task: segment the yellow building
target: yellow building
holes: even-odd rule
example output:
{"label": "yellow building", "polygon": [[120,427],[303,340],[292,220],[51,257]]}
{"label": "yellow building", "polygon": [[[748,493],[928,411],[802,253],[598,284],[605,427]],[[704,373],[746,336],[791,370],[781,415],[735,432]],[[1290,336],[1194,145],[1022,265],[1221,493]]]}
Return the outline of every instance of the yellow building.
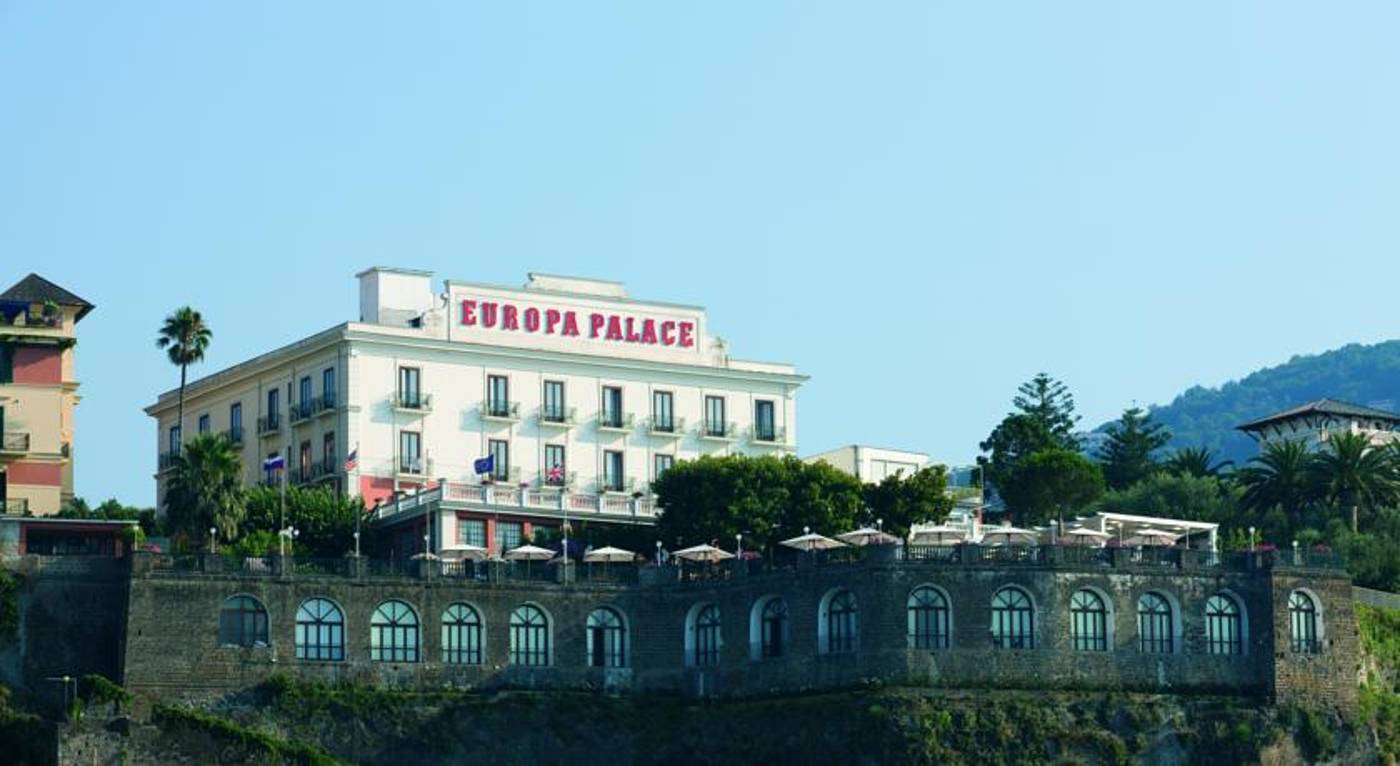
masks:
{"label": "yellow building", "polygon": [[92,309],[93,305],[33,273],[0,294],[0,506],[8,514],[54,515],[73,495],[73,462],[74,408],[79,400],[73,362],[76,324]]}

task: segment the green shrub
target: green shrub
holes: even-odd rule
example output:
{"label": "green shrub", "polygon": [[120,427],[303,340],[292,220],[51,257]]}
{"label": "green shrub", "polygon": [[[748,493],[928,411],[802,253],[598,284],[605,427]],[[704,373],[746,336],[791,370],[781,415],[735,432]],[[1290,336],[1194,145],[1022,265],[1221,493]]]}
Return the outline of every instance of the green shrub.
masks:
{"label": "green shrub", "polygon": [[121,686],[116,684],[100,674],[88,674],[81,678],[79,684],[79,693],[82,699],[91,705],[114,704],[119,712],[131,702],[131,694]]}
{"label": "green shrub", "polygon": [[336,766],[339,762],[319,747],[303,743],[293,743],[262,732],[249,729],[222,718],[199,711],[162,704],[157,704],[152,712],[152,721],[163,729],[201,732],[241,749],[250,755],[261,753],[281,760],[306,766]]}

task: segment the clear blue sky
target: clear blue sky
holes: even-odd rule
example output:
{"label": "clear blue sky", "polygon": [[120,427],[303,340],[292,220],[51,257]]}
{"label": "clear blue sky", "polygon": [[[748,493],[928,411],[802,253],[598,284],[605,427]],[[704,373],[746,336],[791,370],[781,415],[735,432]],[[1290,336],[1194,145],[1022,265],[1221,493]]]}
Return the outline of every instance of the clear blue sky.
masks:
{"label": "clear blue sky", "polygon": [[0,13],[0,282],[38,271],[99,305],[81,326],[78,491],[87,498],[153,502],[154,428],[140,408],[178,380],[152,342],[162,316],[184,302],[202,309],[216,332],[204,374],[356,315],[354,271],[374,263],[434,269],[441,277],[519,283],[527,270],[619,278],[638,296],[703,304],[737,357],[794,361],[813,378],[799,396],[802,452],[857,442],[921,449],[942,460],[969,460],[1021,381],[1043,369],[1069,382],[1089,424],[1112,417],[1128,404],[1164,402],[1192,383],[1218,384],[1297,353],[1396,336],[1400,187],[1400,3],[1306,3],[633,3],[121,3],[6,0]]}

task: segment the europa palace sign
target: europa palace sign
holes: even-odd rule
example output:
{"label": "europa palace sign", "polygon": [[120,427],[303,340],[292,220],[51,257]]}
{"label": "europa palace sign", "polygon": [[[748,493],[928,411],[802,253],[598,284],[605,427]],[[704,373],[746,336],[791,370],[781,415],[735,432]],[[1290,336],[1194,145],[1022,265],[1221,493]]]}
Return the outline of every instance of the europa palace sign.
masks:
{"label": "europa palace sign", "polygon": [[554,304],[507,300],[482,296],[464,297],[457,295],[458,325],[479,330],[493,330],[505,333],[597,341],[692,350],[696,346],[697,324],[692,319],[574,307],[559,303]]}

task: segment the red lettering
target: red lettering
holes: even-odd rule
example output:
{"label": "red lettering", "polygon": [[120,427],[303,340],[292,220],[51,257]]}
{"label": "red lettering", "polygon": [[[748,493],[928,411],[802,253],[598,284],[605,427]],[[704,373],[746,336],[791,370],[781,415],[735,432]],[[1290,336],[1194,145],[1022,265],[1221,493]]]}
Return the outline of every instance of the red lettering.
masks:
{"label": "red lettering", "polygon": [[675,331],[676,323],[672,321],[665,321],[661,323],[661,341],[663,345],[670,346],[675,344],[675,339],[674,335]]}
{"label": "red lettering", "polygon": [[481,323],[483,327],[492,328],[496,327],[498,304],[491,302],[483,302],[481,305]]}
{"label": "red lettering", "polygon": [[606,340],[623,340],[620,318],[616,315],[609,315],[608,318]]}
{"label": "red lettering", "polygon": [[517,307],[511,304],[504,304],[502,311],[502,329],[509,330],[519,330],[518,311]]}
{"label": "red lettering", "polygon": [[598,337],[600,331],[603,327],[606,320],[603,315],[596,313],[592,313],[590,316],[590,337],[594,338]]}
{"label": "red lettering", "polygon": [[683,321],[680,325],[680,332],[679,345],[682,347],[690,347],[694,346],[694,339],[692,335],[694,327],[693,323]]}
{"label": "red lettering", "polygon": [[468,326],[474,326],[477,322],[475,311],[476,305],[476,301],[472,300],[463,300],[461,305],[462,309],[462,315],[461,324]]}
{"label": "red lettering", "polygon": [[538,309],[531,307],[524,310],[524,325],[527,332],[535,332],[539,330],[540,324],[540,313]]}
{"label": "red lettering", "polygon": [[655,321],[652,319],[644,319],[641,337],[641,342],[645,344],[649,344],[656,345],[657,339]]}
{"label": "red lettering", "polygon": [[634,317],[627,317],[625,322],[626,330],[625,334],[627,342],[635,343],[640,341],[640,337],[634,329]]}
{"label": "red lettering", "polygon": [[561,319],[561,315],[559,311],[554,309],[547,309],[545,313],[545,330],[546,334],[553,334]]}
{"label": "red lettering", "polygon": [[564,323],[562,335],[567,336],[572,336],[576,337],[580,335],[579,326],[578,328],[576,313],[572,311],[567,311],[564,316]]}

